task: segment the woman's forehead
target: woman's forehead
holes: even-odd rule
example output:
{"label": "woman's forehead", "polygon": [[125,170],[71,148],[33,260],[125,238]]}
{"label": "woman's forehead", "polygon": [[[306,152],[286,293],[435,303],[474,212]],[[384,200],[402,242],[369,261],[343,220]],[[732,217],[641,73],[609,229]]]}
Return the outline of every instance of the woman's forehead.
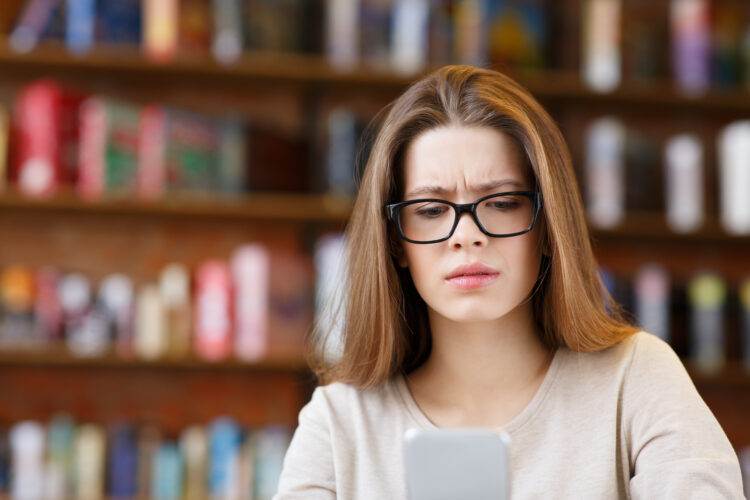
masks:
{"label": "woman's forehead", "polygon": [[505,185],[514,188],[519,188],[526,184],[523,155],[516,141],[506,134],[488,127],[471,127],[459,126],[433,129],[418,136],[408,147],[404,160],[404,186],[406,194],[426,186],[449,191],[459,189],[484,190],[499,188]]}

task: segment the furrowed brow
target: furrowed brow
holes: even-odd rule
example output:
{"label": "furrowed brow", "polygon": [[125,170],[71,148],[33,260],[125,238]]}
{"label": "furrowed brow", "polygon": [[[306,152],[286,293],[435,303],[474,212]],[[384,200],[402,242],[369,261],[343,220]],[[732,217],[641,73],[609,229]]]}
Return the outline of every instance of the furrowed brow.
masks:
{"label": "furrowed brow", "polygon": [[[510,179],[504,179],[502,180],[492,181],[480,184],[475,186],[471,191],[478,192],[485,192],[495,190],[500,188],[523,189],[525,188],[525,184],[516,180]],[[454,191],[440,186],[432,185],[426,185],[424,186],[420,186],[406,193],[405,198],[407,199],[411,199],[418,196],[433,195],[443,195],[452,193]]]}

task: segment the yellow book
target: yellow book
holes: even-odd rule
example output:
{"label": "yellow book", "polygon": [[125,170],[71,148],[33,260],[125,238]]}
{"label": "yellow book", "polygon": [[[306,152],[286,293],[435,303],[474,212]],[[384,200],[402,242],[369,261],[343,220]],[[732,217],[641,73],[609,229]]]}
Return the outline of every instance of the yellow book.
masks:
{"label": "yellow book", "polygon": [[178,42],[179,11],[177,0],[146,0],[143,4],[144,14],[143,47],[148,58],[154,61],[161,62],[167,61],[173,58],[177,52]]}

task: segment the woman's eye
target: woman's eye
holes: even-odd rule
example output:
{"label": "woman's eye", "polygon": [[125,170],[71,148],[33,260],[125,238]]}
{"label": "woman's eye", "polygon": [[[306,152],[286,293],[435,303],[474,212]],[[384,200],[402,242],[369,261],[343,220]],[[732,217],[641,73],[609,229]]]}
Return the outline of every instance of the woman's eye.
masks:
{"label": "woman's eye", "polygon": [[489,203],[489,207],[498,210],[505,211],[512,210],[518,208],[520,204],[516,201],[512,200],[497,200]]}
{"label": "woman's eye", "polygon": [[438,207],[425,207],[418,209],[416,213],[419,216],[431,218],[437,217],[441,215],[446,211],[446,207],[436,206]]}

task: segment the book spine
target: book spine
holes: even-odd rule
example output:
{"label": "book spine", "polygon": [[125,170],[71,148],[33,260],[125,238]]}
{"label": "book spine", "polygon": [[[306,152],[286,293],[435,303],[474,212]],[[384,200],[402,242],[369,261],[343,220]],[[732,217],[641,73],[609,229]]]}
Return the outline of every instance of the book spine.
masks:
{"label": "book spine", "polygon": [[346,242],[344,233],[332,233],[320,237],[316,243],[314,254],[314,263],[316,276],[315,287],[315,316],[317,320],[316,331],[328,336],[315,339],[316,343],[321,343],[326,360],[335,361],[339,359],[343,350],[343,323],[342,319],[345,308],[346,299],[344,293],[345,287],[340,285],[347,282],[346,271],[347,267]]}
{"label": "book spine", "polygon": [[720,276],[712,273],[704,273],[693,278],[689,284],[688,294],[691,306],[691,328],[692,354],[700,370],[708,374],[715,374],[723,368],[725,361],[725,338],[723,314],[725,307],[727,293],[726,284]]}
{"label": "book spine", "polygon": [[231,264],[235,290],[235,353],[238,358],[247,361],[257,361],[267,354],[269,347],[269,331],[268,318],[271,260],[268,249],[259,244],[250,244],[239,247],[233,254]]}
{"label": "book spine", "polygon": [[77,430],[74,447],[76,458],[75,478],[76,492],[75,498],[79,500],[100,500],[104,493],[104,481],[106,440],[104,431],[99,426],[92,424],[83,424]]}
{"label": "book spine", "polygon": [[155,62],[166,62],[174,58],[178,49],[178,27],[179,21],[178,0],[144,0],[143,4],[144,14],[143,46],[147,58]]}
{"label": "book spine", "polygon": [[179,443],[184,459],[185,471],[184,494],[185,500],[203,500],[208,497],[207,492],[207,482],[205,478],[208,461],[208,439],[204,428],[200,426],[194,425],[183,430],[181,434]]}
{"label": "book spine", "polygon": [[206,262],[200,266],[196,274],[195,320],[194,318],[196,347],[197,355],[206,360],[218,360],[226,358],[232,350],[232,315],[231,310],[232,298],[231,276],[227,264],[221,261],[214,260]]}
{"label": "book spine", "polygon": [[239,465],[239,455],[241,439],[241,435],[239,427],[232,419],[224,417],[215,420],[210,424],[209,435],[209,468],[208,477],[210,498],[237,498]]}
{"label": "book spine", "polygon": [[328,138],[326,164],[326,191],[336,195],[353,196],[356,191],[354,175],[355,171],[357,140],[356,118],[353,112],[347,108],[336,108],[329,113],[327,120],[327,126]]}
{"label": "book spine", "polygon": [[154,500],[180,500],[182,497],[182,462],[179,450],[174,443],[164,443],[158,449],[154,457],[152,477],[155,479],[152,483],[152,493],[151,498]]}
{"label": "book spine", "polygon": [[64,500],[72,497],[74,484],[73,479],[73,447],[75,432],[75,422],[68,416],[64,414],[58,414],[51,419],[47,427],[46,440],[46,453],[47,457],[44,484],[44,499],[49,500]]}
{"label": "book spine", "polygon": [[42,497],[43,489],[45,443],[45,430],[39,423],[31,421],[25,421],[15,424],[9,431],[9,441],[12,455],[11,482],[10,496],[15,500],[37,500]]}
{"label": "book spine", "polygon": [[747,195],[747,186],[750,186],[750,164],[748,160],[750,156],[750,119],[731,123],[723,129],[719,136],[718,152],[720,187],[720,219],[723,226],[728,232],[738,235],[745,235],[750,234],[750,199]]}
{"label": "book spine", "polygon": [[42,197],[51,195],[57,187],[61,176],[60,167],[60,117],[61,89],[55,84],[48,81],[41,81],[29,85],[20,92],[17,102],[17,128],[19,137],[17,155],[18,166],[17,170],[18,186],[23,193],[35,197]]}
{"label": "book spine", "polygon": [[27,3],[10,35],[9,44],[14,51],[24,53],[29,52],[35,48],[52,18],[61,0],[29,0]]}
{"label": "book spine", "polygon": [[614,227],[622,221],[625,211],[625,198],[624,187],[625,183],[624,168],[625,125],[616,118],[606,117],[597,120],[590,125],[586,133],[586,180],[587,210],[589,218],[596,227],[609,228]]}
{"label": "book spine", "polygon": [[53,342],[62,340],[63,330],[63,314],[58,293],[58,288],[60,280],[60,276],[57,270],[51,267],[43,267],[37,271],[36,276],[35,317],[37,335],[42,339]]}
{"label": "book spine", "polygon": [[129,277],[119,273],[110,275],[104,278],[99,287],[98,297],[107,317],[107,324],[114,337],[115,350],[121,358],[133,358],[133,319],[134,297],[133,284]]}
{"label": "book spine", "polygon": [[191,334],[192,330],[190,308],[190,277],[186,268],[182,264],[172,263],[165,267],[160,276],[160,293],[164,309],[168,341],[170,355],[174,357],[187,357],[191,349]]}
{"label": "book spine", "polygon": [[678,233],[686,233],[694,231],[702,224],[704,216],[703,177],[703,147],[698,137],[688,134],[682,134],[670,138],[667,142],[664,156],[666,168],[666,214],[667,222],[671,229]]}
{"label": "book spine", "polygon": [[670,19],[672,43],[672,66],[677,84],[686,94],[693,95],[703,93],[709,89],[711,81],[711,34],[710,5],[708,0],[672,0],[670,7]]}
{"label": "book spine", "polygon": [[136,488],[137,474],[137,450],[134,429],[128,424],[117,424],[110,429],[107,455],[108,483],[107,493],[109,498],[123,499],[128,498],[135,498],[137,492]]}
{"label": "book spine", "polygon": [[6,188],[8,173],[8,145],[10,133],[10,117],[8,112],[4,107],[0,106],[0,193],[2,193]]}
{"label": "book spine", "polygon": [[94,0],[67,0],[67,15],[66,20],[67,22],[65,35],[66,45],[69,51],[75,54],[84,54],[90,51],[94,43],[95,37],[96,5]]}
{"label": "book spine", "polygon": [[740,285],[739,292],[739,312],[740,332],[741,354],[742,362],[746,370],[750,372],[750,278],[745,278]]}
{"label": "book spine", "polygon": [[213,0],[213,9],[215,29],[212,44],[212,52],[217,61],[226,64],[233,63],[241,56],[243,48],[242,17],[239,2],[238,0]]}
{"label": "book spine", "polygon": [[137,191],[139,198],[146,200],[156,200],[162,197],[166,190],[166,115],[162,107],[150,105],[141,109],[138,142]]}
{"label": "book spine", "polygon": [[247,183],[247,174],[246,169],[248,154],[244,128],[237,120],[229,119],[221,122],[219,127],[217,187],[224,193],[236,193],[244,191]]}
{"label": "book spine", "polygon": [[671,340],[669,311],[670,313],[670,280],[667,272],[662,266],[651,264],[640,269],[637,273],[634,280],[635,304],[635,313],[638,324],[644,330],[655,335],[669,344]]}
{"label": "book spine", "polygon": [[106,148],[109,125],[107,105],[101,98],[93,97],[84,101],[81,106],[80,117],[78,181],[78,193],[83,199],[94,200],[101,198],[104,192],[105,184],[106,160]]}
{"label": "book spine", "polygon": [[397,0],[394,8],[391,49],[391,64],[394,70],[402,74],[407,75],[419,73],[426,66],[428,53],[427,43],[428,37],[429,4],[427,0]]}
{"label": "book spine", "polygon": [[586,0],[583,10],[582,63],[583,81],[592,89],[599,92],[609,92],[613,90],[621,83],[621,55],[620,42],[621,12],[622,8],[621,0]]}
{"label": "book spine", "polygon": [[141,287],[137,295],[136,310],[135,341],[135,352],[142,359],[157,359],[165,355],[167,348],[167,341],[164,317],[164,310],[158,287],[152,284],[146,284]]}
{"label": "book spine", "polygon": [[352,69],[359,61],[360,25],[360,6],[361,0],[327,0],[326,17],[326,53],[330,64],[339,69]]}
{"label": "book spine", "polygon": [[487,63],[488,57],[486,36],[486,26],[484,18],[486,4],[484,0],[458,0],[454,19],[456,32],[454,40],[456,44],[456,57],[460,63],[477,66],[481,66]]}

